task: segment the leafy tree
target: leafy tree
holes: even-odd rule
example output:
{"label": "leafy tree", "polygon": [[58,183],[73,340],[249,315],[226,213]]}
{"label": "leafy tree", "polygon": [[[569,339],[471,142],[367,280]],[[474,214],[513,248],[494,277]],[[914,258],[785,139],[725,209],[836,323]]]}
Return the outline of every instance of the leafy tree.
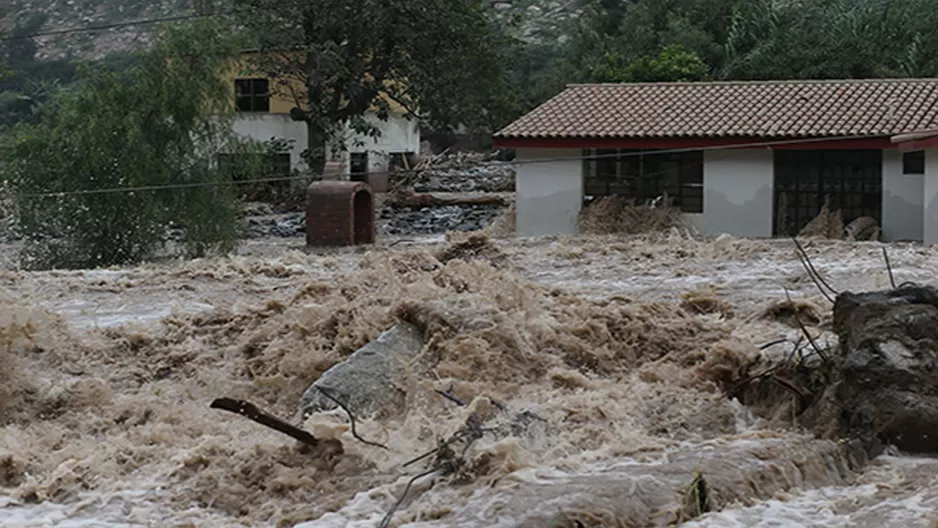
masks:
{"label": "leafy tree", "polygon": [[564,60],[564,74],[569,79],[578,81],[611,82],[700,80],[707,77],[722,63],[725,34],[737,0],[599,0],[587,6],[574,29]]}
{"label": "leafy tree", "polygon": [[797,0],[785,3],[760,0],[742,4],[733,17],[726,44],[728,62],[722,72],[723,77],[733,79],[786,79],[872,78],[918,76],[938,75],[938,37],[934,30],[938,17],[931,0]]}
{"label": "leafy tree", "polygon": [[[239,46],[216,21],[166,27],[160,40],[148,51],[141,54],[137,64],[120,73],[100,67],[81,67],[78,84],[58,92],[37,109],[38,123],[19,123],[0,142],[4,162],[0,165],[0,180],[8,180],[16,193],[20,232],[25,241],[24,264],[28,267],[92,267],[134,262],[151,257],[165,240],[171,223],[184,227],[186,250],[195,256],[211,249],[230,249],[237,234],[235,203],[225,176],[205,160],[221,149],[253,149],[232,138],[227,120],[229,90],[223,76]],[[124,188],[137,190],[112,192],[106,190]]]}
{"label": "leafy tree", "polygon": [[627,64],[619,53],[606,54],[606,61],[596,65],[591,73],[592,80],[596,82],[655,82],[696,81],[704,80],[708,76],[709,68],[696,54],[686,51],[679,45],[672,45],[665,48],[655,57],[642,57]]}
{"label": "leafy tree", "polygon": [[290,116],[305,123],[309,134],[307,157],[314,172],[320,169],[325,159],[327,143],[339,149],[344,147],[340,132],[345,125],[360,134],[376,136],[378,129],[365,118],[368,110],[375,109],[379,118],[387,119],[391,108],[387,101],[392,100],[407,110],[407,114],[430,128],[445,129],[464,125],[469,131],[489,129],[503,122],[513,107],[508,77],[503,67],[510,45],[480,2],[473,0],[319,0],[313,3],[296,0],[236,0],[236,4],[247,9],[242,22],[256,38],[260,53],[256,67],[274,80],[274,88],[294,95],[296,106]]}

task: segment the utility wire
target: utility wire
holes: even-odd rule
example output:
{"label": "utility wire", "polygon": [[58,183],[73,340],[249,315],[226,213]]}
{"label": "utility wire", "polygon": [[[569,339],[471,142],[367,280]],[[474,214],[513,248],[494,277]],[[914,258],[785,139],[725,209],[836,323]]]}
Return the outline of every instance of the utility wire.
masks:
{"label": "utility wire", "polygon": [[237,13],[234,11],[229,11],[211,14],[196,14],[180,15],[157,18],[145,19],[94,26],[81,27],[77,28],[67,28],[34,33],[22,35],[16,35],[0,37],[0,42],[5,42],[29,39],[40,37],[99,31],[120,28],[161,23],[224,16]]}
{"label": "utility wire", "polygon": [[[652,154],[656,155],[702,151],[728,151],[743,148],[752,148],[780,146],[805,143],[819,143],[872,138],[869,136],[833,136],[822,138],[810,138],[769,141],[707,147],[693,147],[674,149],[646,150],[619,153],[531,159],[509,162],[513,167],[565,161],[582,161],[612,158],[633,157]],[[173,184],[107,188],[70,191],[30,193],[17,194],[23,198],[57,197],[105,194],[124,192],[128,193],[165,190],[238,185],[248,185],[258,183],[267,183],[312,180],[314,176],[304,175],[238,180],[230,180]],[[380,176],[398,174],[414,174],[427,170],[414,168],[391,171],[364,171],[350,172],[347,176]],[[647,173],[642,177],[648,177],[666,174],[670,171],[662,171],[654,173]],[[695,166],[704,164],[702,162],[693,164]]]}

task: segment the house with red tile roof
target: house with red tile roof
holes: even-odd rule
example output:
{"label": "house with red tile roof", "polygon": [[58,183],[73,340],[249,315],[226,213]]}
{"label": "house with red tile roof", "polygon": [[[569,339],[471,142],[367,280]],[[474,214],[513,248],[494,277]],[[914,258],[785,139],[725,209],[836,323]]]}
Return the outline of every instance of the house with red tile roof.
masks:
{"label": "house with red tile roof", "polygon": [[938,244],[938,79],[881,79],[873,80],[779,81],[573,85],[494,135],[495,147],[516,149],[519,164],[516,182],[518,235],[576,234],[579,210],[593,198],[615,194],[641,201],[652,200],[666,193],[703,233],[754,237],[790,236],[797,233],[819,212],[826,199],[848,222],[861,217],[873,217],[880,223],[883,240],[912,240]]}

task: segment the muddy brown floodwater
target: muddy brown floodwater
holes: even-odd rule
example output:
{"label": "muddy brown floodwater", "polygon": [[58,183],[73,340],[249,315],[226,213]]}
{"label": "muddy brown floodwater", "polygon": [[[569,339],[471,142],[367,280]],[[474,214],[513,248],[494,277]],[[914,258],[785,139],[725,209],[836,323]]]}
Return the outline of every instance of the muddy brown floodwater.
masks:
{"label": "muddy brown floodwater", "polygon": [[[766,423],[723,395],[721,385],[762,356],[785,352],[758,345],[799,333],[783,321],[763,316],[790,291],[799,303],[816,308],[822,324],[829,307],[802,270],[790,241],[696,240],[676,233],[653,237],[593,237],[496,240],[479,253],[440,252],[451,244],[442,237],[382,241],[377,247],[309,254],[288,239],[250,241],[231,257],[86,271],[22,272],[5,262],[0,282],[0,526],[122,527],[127,526],[377,526],[401,496],[411,478],[429,467],[406,462],[459,430],[472,414],[494,416],[492,429],[460,454],[466,465],[457,476],[430,475],[414,481],[389,526],[607,526],[685,522],[687,526],[934,526],[938,519],[937,461],[891,454],[854,473],[834,445],[802,436],[794,423]],[[387,451],[357,442],[343,412],[315,414],[302,423],[297,411],[300,395],[318,376],[393,325],[401,307],[442,300],[477,307],[479,319],[462,332],[435,330],[429,344],[439,359],[429,375],[400,380],[408,399],[397,420],[359,419],[359,434],[388,446]],[[811,242],[806,245],[816,267],[840,290],[872,290],[889,285],[879,243]],[[250,401],[342,446],[329,454],[307,452],[290,439],[237,416],[210,409],[211,400],[224,396]],[[936,248],[895,244],[888,247],[897,280],[932,283],[938,269]],[[699,474],[711,485],[710,513],[692,510],[682,498],[696,489]],[[523,428],[497,427],[501,416],[533,416]],[[435,391],[447,391],[468,405],[460,407]]]}

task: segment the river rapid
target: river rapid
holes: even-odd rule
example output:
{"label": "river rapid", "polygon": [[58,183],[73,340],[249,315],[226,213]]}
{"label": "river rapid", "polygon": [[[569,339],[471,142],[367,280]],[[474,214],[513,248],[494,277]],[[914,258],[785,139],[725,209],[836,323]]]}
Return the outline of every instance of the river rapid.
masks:
{"label": "river rapid", "polygon": [[[850,468],[833,442],[820,442],[801,434],[795,421],[763,421],[720,389],[746,367],[789,352],[783,345],[760,351],[759,345],[781,338],[797,339],[798,331],[772,315],[787,291],[816,314],[822,330],[830,309],[802,269],[790,240],[756,241],[726,237],[704,240],[674,232],[650,237],[556,237],[527,240],[494,240],[472,250],[453,249],[465,236],[384,240],[376,247],[308,253],[292,239],[250,240],[233,256],[101,270],[26,272],[6,263],[0,277],[0,527],[252,526],[303,527],[379,526],[394,507],[388,526],[621,526],[639,519],[647,524],[719,527],[768,526],[938,526],[938,460],[888,453],[858,472]],[[398,417],[387,419],[358,418],[357,433],[388,448],[368,446],[353,437],[346,414],[338,411],[301,418],[296,411],[301,394],[318,376],[393,325],[402,310],[418,310],[444,300],[474,310],[474,323],[458,331],[428,330],[436,362],[429,374],[400,380],[408,398]],[[839,290],[871,290],[889,286],[880,243],[809,242],[813,263]],[[330,442],[332,451],[310,452],[285,436],[208,405],[218,397],[244,398]],[[481,416],[485,432],[456,450],[459,472],[413,478],[433,468],[423,463],[404,465]],[[930,282],[938,270],[938,250],[912,243],[887,245],[897,281]],[[712,512],[695,510],[698,476],[710,486]]]}

